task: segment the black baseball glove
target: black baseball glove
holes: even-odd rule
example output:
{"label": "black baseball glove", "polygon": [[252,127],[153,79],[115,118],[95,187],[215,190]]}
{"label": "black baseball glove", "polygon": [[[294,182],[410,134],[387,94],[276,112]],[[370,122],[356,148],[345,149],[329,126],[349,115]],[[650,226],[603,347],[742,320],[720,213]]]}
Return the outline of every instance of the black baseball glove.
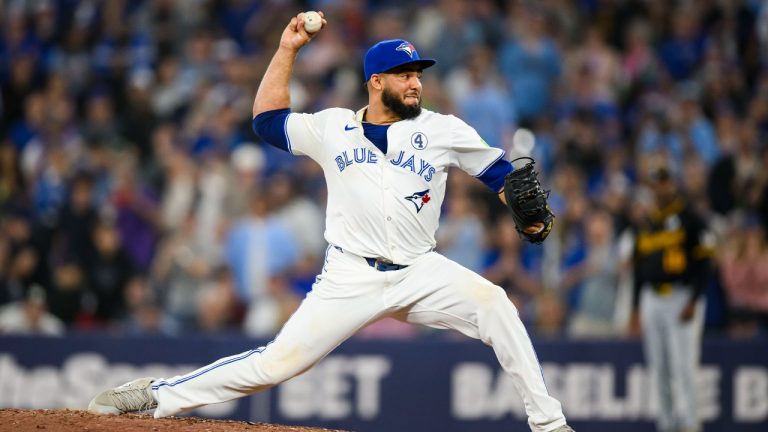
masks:
{"label": "black baseball glove", "polygon": [[[537,178],[537,173],[534,169],[535,161],[529,157],[521,157],[512,161],[513,165],[518,161],[525,160],[529,161],[523,166],[515,169],[506,176],[504,191],[507,205],[510,209],[515,222],[518,233],[529,242],[537,244],[542,243],[550,233],[554,222],[554,215],[548,205],[547,200],[550,191],[543,190]],[[544,227],[541,231],[534,233],[524,231],[536,223],[543,223]]]}

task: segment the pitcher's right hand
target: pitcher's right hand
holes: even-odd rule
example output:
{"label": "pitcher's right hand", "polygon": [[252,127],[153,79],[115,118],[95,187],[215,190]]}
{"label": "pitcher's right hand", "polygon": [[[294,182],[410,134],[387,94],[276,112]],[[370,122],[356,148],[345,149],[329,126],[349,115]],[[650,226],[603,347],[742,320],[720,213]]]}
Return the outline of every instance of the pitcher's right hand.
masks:
{"label": "pitcher's right hand", "polygon": [[318,11],[318,12],[322,18],[323,16],[321,29],[313,33],[308,33],[304,28],[304,23],[302,19],[302,14],[293,17],[288,25],[283,31],[280,42],[280,47],[296,52],[305,45],[323,29],[327,24],[322,11]]}

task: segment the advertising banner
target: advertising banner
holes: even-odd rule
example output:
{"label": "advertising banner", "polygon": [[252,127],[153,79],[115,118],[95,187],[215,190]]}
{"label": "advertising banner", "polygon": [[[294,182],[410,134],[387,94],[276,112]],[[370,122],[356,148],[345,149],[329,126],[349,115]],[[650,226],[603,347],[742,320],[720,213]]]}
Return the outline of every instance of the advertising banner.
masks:
{"label": "advertising banner", "polygon": [[[403,342],[350,340],[305,374],[267,391],[247,398],[202,408],[192,413],[199,416],[377,432],[440,431],[528,431],[522,401],[509,376],[502,372],[491,348],[475,341],[429,341]],[[63,338],[0,337],[0,407],[35,408],[85,408],[91,397],[103,389],[143,376],[169,377],[182,374],[223,357],[258,347],[260,342],[240,337],[199,337],[177,338],[145,337],[71,336]],[[652,431],[657,404],[638,341],[579,342],[558,340],[534,340],[549,391],[561,400],[570,423],[576,430],[638,432]],[[768,430],[768,343],[764,341],[737,342],[723,339],[709,339],[704,342],[702,365],[698,378],[699,414],[704,421],[706,432],[763,432]]]}

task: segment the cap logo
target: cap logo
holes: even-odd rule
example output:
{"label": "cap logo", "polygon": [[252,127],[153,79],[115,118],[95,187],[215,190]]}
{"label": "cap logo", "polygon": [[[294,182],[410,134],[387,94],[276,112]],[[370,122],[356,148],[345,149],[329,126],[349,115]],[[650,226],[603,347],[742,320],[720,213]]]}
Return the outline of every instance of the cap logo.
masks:
{"label": "cap logo", "polygon": [[406,53],[412,58],[415,51],[416,51],[414,46],[409,42],[402,42],[396,49],[396,51],[402,51]]}

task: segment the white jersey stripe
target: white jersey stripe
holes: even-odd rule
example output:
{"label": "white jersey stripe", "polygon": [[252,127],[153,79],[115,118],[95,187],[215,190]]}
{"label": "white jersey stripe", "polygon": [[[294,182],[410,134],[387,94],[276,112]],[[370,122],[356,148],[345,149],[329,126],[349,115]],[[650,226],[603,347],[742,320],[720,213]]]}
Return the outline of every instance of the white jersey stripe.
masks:
{"label": "white jersey stripe", "polygon": [[489,164],[478,174],[473,177],[479,178],[487,172],[488,168],[489,169],[497,162],[505,156],[505,152],[503,150],[502,153],[495,159]]}
{"label": "white jersey stripe", "polygon": [[287,149],[289,153],[293,154],[290,137],[288,133],[288,115],[285,119],[284,125],[283,125],[285,137],[286,137]]}

